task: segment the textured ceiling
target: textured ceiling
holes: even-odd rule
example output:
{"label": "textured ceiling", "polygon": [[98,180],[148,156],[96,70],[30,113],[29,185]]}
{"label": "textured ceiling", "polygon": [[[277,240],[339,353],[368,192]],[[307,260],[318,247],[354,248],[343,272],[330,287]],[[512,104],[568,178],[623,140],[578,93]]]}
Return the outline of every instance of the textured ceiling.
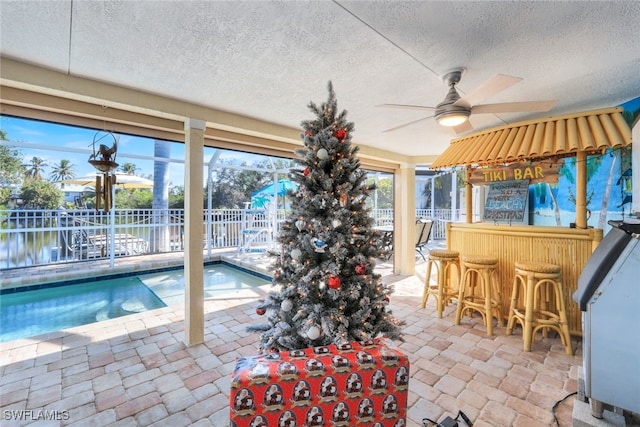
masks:
{"label": "textured ceiling", "polygon": [[306,104],[326,100],[326,83],[332,80],[340,107],[348,110],[348,119],[355,123],[354,142],[411,156],[439,155],[457,134],[429,119],[388,133],[383,130],[430,115],[423,111],[376,108],[376,104],[393,103],[436,106],[447,93],[440,76],[454,67],[467,68],[458,89],[463,95],[498,73],[520,77],[525,80],[488,99],[484,103],[558,99],[551,112],[471,115],[471,122],[476,130],[522,120],[618,105],[640,95],[640,1],[597,2],[329,1],[127,1],[117,2],[54,0],[43,2],[1,0],[0,5],[0,52],[3,56],[63,72],[183,100],[295,128],[312,116]]}

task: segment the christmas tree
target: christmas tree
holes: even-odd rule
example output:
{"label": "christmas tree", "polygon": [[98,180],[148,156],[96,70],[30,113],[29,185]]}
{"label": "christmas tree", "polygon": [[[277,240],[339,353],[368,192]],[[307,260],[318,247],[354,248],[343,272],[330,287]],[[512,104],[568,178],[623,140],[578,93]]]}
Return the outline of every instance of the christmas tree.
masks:
{"label": "christmas tree", "polygon": [[375,186],[366,182],[366,174],[356,156],[358,147],[350,143],[354,125],[346,120],[346,110],[338,113],[336,97],[330,81],[328,102],[318,106],[312,102],[308,106],[316,115],[315,120],[302,121],[304,148],[296,150],[298,168],[290,171],[290,179],[299,185],[296,190],[290,190],[291,211],[282,225],[279,237],[281,251],[274,265],[273,289],[257,309],[257,313],[268,317],[268,324],[250,326],[248,330],[261,331],[260,351],[288,350],[353,341],[366,341],[382,335],[399,340],[401,324],[387,308],[392,288],[382,283],[380,275],[374,272],[375,259],[384,254],[379,235],[372,227],[373,219],[364,201]]}

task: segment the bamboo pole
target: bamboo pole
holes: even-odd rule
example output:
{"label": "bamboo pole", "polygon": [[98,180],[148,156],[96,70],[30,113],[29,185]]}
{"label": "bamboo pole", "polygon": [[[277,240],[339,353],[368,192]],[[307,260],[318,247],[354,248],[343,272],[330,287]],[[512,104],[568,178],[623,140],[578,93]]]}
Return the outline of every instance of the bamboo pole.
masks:
{"label": "bamboo pole", "polygon": [[472,185],[470,184],[471,176],[471,168],[467,166],[465,176],[465,187],[466,209],[466,223],[473,223],[472,195]]}
{"label": "bamboo pole", "polygon": [[587,209],[586,205],[587,183],[587,168],[586,164],[587,156],[586,152],[582,151],[578,151],[576,154],[576,221],[575,219],[576,228],[583,229],[587,229]]}

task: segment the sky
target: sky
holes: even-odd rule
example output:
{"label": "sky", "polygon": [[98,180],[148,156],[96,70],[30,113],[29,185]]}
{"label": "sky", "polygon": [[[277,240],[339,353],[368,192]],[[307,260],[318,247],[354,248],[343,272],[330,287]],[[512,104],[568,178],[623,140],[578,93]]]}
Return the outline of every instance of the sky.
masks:
{"label": "sky", "polygon": [[[106,132],[83,128],[0,115],[0,129],[4,130],[9,141],[29,144],[29,147],[18,147],[22,153],[24,164],[29,164],[30,159],[35,156],[43,158],[48,165],[44,171],[44,178],[49,179],[52,167],[63,159],[67,159],[73,164],[76,177],[80,177],[95,173],[95,169],[87,162],[93,150],[94,139],[109,146],[113,144],[113,137]],[[153,163],[154,143],[153,139],[122,134],[118,136],[118,151],[116,161],[121,165],[127,162],[135,163],[137,175],[150,178],[153,173]],[[172,143],[170,154],[172,160],[169,167],[170,186],[184,186],[184,143]],[[251,165],[255,161],[266,157],[262,156],[225,150],[221,158]],[[640,108],[640,96],[622,104],[626,111],[633,111]],[[205,147],[204,158],[207,162],[215,152],[214,148]],[[42,148],[31,148],[34,144]],[[59,151],[67,148],[69,152]],[[207,174],[205,173],[204,178],[206,183]]]}
{"label": "sky", "polygon": [[[93,141],[96,140],[96,149],[100,143],[111,146],[114,140],[112,135],[102,131],[5,116],[0,116],[0,129],[5,130],[8,141],[29,144],[30,147],[21,146],[17,147],[23,155],[24,164],[28,164],[34,155],[44,159],[47,165],[44,170],[44,178],[49,179],[53,165],[59,164],[60,160],[65,159],[72,163],[76,177],[80,177],[95,173],[94,167],[88,163],[89,157],[93,151]],[[118,134],[118,149],[116,161],[121,166],[125,163],[130,162],[136,165],[136,175],[150,178],[153,173],[153,163],[154,145],[153,139],[122,134]],[[170,181],[170,186],[184,186],[184,143],[172,143],[170,154],[172,160],[169,167]],[[225,151],[224,159],[234,159],[240,162],[246,161],[249,166],[258,156],[237,152]],[[205,147],[204,158],[206,162],[215,153],[213,148]],[[72,150],[65,152],[60,149],[67,149]],[[31,148],[35,145],[43,148]],[[204,177],[206,181],[206,172]]]}

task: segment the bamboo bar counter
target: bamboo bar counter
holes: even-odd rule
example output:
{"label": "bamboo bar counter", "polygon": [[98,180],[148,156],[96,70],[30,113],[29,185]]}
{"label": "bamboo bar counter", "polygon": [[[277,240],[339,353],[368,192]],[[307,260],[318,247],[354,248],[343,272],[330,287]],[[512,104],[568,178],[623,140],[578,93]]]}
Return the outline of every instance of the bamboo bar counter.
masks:
{"label": "bamboo bar counter", "polygon": [[[587,155],[602,154],[607,150],[631,145],[631,128],[623,116],[622,106],[605,109],[581,112],[506,125],[484,130],[452,140],[451,144],[431,165],[432,169],[465,168],[466,206],[466,223],[447,223],[447,248],[463,254],[487,255],[498,258],[502,295],[502,312],[508,314],[515,270],[515,262],[543,262],[559,265],[562,270],[563,291],[571,335],[582,335],[581,313],[572,296],[577,288],[577,281],[590,256],[602,239],[604,231],[587,227]],[[553,169],[540,163],[549,160],[555,165],[561,158],[575,156],[576,171],[575,188],[575,228],[528,225],[507,225],[504,221],[473,223],[472,185],[486,185],[496,181],[528,181],[529,185],[535,182],[557,182],[557,178],[548,176]]]}
{"label": "bamboo bar counter", "polygon": [[561,266],[564,295],[571,335],[581,336],[581,312],[572,297],[577,287],[578,278],[592,252],[602,239],[603,233],[601,229],[580,229],[563,227],[494,225],[490,223],[460,223],[448,222],[446,228],[447,248],[465,254],[491,255],[499,260],[499,274],[502,293],[502,305],[503,313],[508,313],[514,276],[514,265],[516,261],[528,261],[552,263]]}

